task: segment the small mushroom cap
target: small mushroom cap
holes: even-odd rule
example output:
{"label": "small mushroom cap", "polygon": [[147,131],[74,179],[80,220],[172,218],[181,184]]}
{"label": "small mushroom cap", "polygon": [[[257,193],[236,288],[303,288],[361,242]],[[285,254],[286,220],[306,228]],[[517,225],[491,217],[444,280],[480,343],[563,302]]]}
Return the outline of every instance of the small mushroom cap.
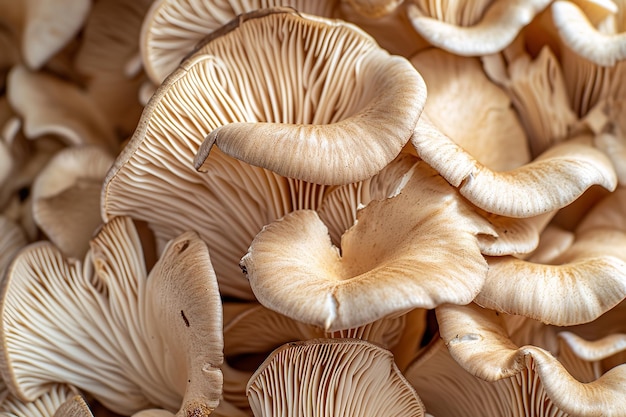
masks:
{"label": "small mushroom cap", "polygon": [[481,209],[493,213],[511,217],[529,217],[552,211],[566,206],[582,195],[585,190],[593,185],[600,185],[609,190],[614,190],[617,185],[617,178],[610,161],[602,152],[578,140],[570,140],[554,146],[529,163],[513,170],[502,172],[495,172],[483,165],[439,130],[424,117],[421,117],[412,140],[419,156],[435,169],[454,186],[458,187],[461,194]]}
{"label": "small mushroom cap", "polygon": [[94,232],[102,222],[99,211],[102,181],[115,158],[103,148],[93,145],[66,148],[55,155],[40,172],[32,185],[31,194],[33,201],[33,217],[39,227],[58,248],[67,256],[82,260],[89,247],[89,242]]}
{"label": "small mushroom cap", "polygon": [[466,27],[448,23],[423,15],[418,7],[412,4],[408,4],[408,13],[416,31],[433,45],[458,55],[467,56],[474,56],[487,55],[499,52],[508,46],[515,38],[523,27],[527,25],[531,20],[549,4],[551,0],[495,0],[485,12],[480,22],[472,26]]}
{"label": "small mushroom cap", "polygon": [[[425,103],[426,89],[423,79],[405,58],[391,55],[377,45],[371,37],[353,25],[340,21],[284,12],[241,18],[238,27],[203,46],[184,67],[203,65],[203,55],[220,48],[229,50],[219,55],[228,67],[229,76],[243,79],[245,84],[251,86],[244,101],[260,102],[255,106],[246,103],[251,112],[244,119],[220,126],[210,132],[197,153],[194,163],[197,170],[206,170],[205,164],[211,148],[216,145],[226,154],[285,176],[319,184],[339,185],[363,180],[374,175],[398,155],[410,137]],[[249,120],[256,106],[267,107],[268,100],[274,114],[267,113],[255,120]],[[241,44],[245,50],[262,48],[258,54],[247,56],[246,65],[238,64]],[[290,43],[283,40],[285,31],[290,34]],[[260,86],[257,80],[273,80]],[[285,64],[278,66],[272,64],[276,59]]]}
{"label": "small mushroom cap", "polygon": [[423,404],[397,368],[390,352],[368,342],[352,339],[315,339],[310,341],[287,344],[274,351],[255,373],[248,384],[247,391],[251,407],[255,416],[349,416],[424,416]]}
{"label": "small mushroom cap", "polygon": [[[604,33],[594,26],[584,12],[575,2],[560,0],[554,2],[551,7],[554,23],[563,42],[577,54],[597,65],[604,66],[612,66],[626,58],[626,33]],[[622,26],[618,29],[625,29],[622,22],[617,22]]]}
{"label": "small mushroom cap", "polygon": [[341,252],[331,243],[327,229],[315,212],[307,210],[296,211],[265,227],[254,239],[247,254],[242,259],[241,264],[259,301],[267,307],[297,320],[323,327],[330,331],[360,326],[391,314],[407,311],[418,307],[431,308],[445,302],[466,304],[473,299],[482,286],[486,271],[484,258],[480,255],[476,235],[493,233],[487,222],[471,211],[433,170],[419,162],[404,177],[402,185],[393,196],[381,201],[374,201],[360,211],[355,225],[344,234],[341,243]]}

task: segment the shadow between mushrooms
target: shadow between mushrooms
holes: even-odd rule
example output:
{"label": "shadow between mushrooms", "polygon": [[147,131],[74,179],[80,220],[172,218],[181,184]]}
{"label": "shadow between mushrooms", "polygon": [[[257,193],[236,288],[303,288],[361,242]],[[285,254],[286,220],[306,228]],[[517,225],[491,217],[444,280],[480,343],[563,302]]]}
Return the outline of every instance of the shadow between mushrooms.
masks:
{"label": "shadow between mushrooms", "polygon": [[138,234],[129,218],[118,217],[107,223],[93,240],[84,262],[64,259],[59,250],[47,242],[36,243],[21,251],[10,266],[2,290],[1,330],[3,346],[0,370],[12,394],[22,401],[33,401],[47,390],[51,383],[67,383],[90,394],[110,410],[128,415],[151,406],[159,406],[184,416],[207,416],[218,404],[222,389],[222,376],[219,368],[223,359],[222,318],[220,297],[206,246],[195,234],[188,232],[171,241],[148,276]]}

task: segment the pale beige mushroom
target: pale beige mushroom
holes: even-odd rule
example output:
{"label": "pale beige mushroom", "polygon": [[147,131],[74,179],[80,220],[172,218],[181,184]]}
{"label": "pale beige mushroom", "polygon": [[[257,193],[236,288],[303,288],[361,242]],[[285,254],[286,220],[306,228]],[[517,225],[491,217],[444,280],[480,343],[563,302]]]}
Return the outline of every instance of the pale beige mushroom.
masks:
{"label": "pale beige mushroom", "polygon": [[408,6],[409,16],[416,31],[433,45],[461,56],[476,56],[492,54],[500,51],[509,45],[514,39],[522,28],[528,24],[531,20],[549,4],[550,0],[531,0],[457,1],[452,2],[413,0]]}
{"label": "pale beige mushroom", "polygon": [[251,407],[256,417],[267,416],[366,416],[424,416],[424,408],[420,399],[396,367],[390,352],[368,342],[352,339],[316,339],[309,341],[284,345],[272,353],[251,378],[247,390]]}
{"label": "pale beige mushroom", "polygon": [[448,182],[459,188],[460,193],[477,206],[489,212],[511,217],[531,217],[567,206],[582,195],[584,191],[593,185],[599,185],[612,191],[617,185],[617,177],[610,161],[603,153],[588,144],[586,138],[577,138],[566,141],[552,147],[531,162],[509,171],[497,172],[482,164],[439,130],[423,116],[411,140],[419,156],[436,169]]}
{"label": "pale beige mushroom", "polygon": [[206,416],[218,405],[222,386],[220,367],[223,355],[221,302],[206,246],[194,233],[186,233],[171,241],[148,276],[146,272],[139,237],[129,218],[116,218],[107,223],[93,241],[84,263],[74,260],[65,260],[59,251],[47,242],[36,243],[20,252],[9,269],[3,290],[2,317],[3,354],[1,371],[13,395],[23,401],[32,401],[44,393],[51,382],[68,383],[90,394],[109,409],[122,414],[129,414],[153,406],[161,406],[181,416],[191,415]]}
{"label": "pale beige mushroom", "polygon": [[33,139],[45,135],[55,135],[66,143],[74,145],[83,144],[95,144],[108,147],[112,150],[117,150],[118,146],[116,135],[93,100],[77,86],[52,75],[40,72],[32,72],[21,66],[16,66],[10,71],[8,83],[8,98],[13,109],[23,120],[23,131],[27,137]]}
{"label": "pale beige mushroom", "polygon": [[396,10],[405,0],[342,0],[342,2],[348,4],[357,12],[365,17],[377,19],[390,14]]}
{"label": "pale beige mushroom", "polygon": [[[446,305],[438,308],[437,314],[442,338],[454,360],[473,376],[489,381],[503,381],[508,378],[515,388],[514,397],[536,395],[535,400],[528,398],[521,404],[517,402],[519,407],[537,406],[538,410],[551,409],[578,416],[590,416],[597,415],[618,416],[626,413],[626,405],[619,399],[623,397],[623,387],[626,382],[626,367],[617,367],[586,383],[576,380],[552,354],[543,348],[531,345],[519,347],[511,341],[503,323],[503,318],[494,311],[483,309],[475,305],[465,306]],[[409,378],[413,382],[412,371],[408,371]],[[479,394],[477,398],[483,398],[483,394]]]}
{"label": "pale beige mushroom", "polygon": [[155,84],[161,84],[168,75],[177,68],[185,56],[193,51],[197,44],[206,36],[216,31],[242,14],[252,12],[258,9],[281,6],[292,7],[300,12],[325,17],[334,17],[336,4],[340,0],[320,0],[316,1],[298,0],[258,0],[243,2],[235,0],[211,0],[199,2],[190,0],[156,0],[145,17],[141,32],[140,48],[146,73]]}
{"label": "pale beige mushroom", "polygon": [[94,232],[102,222],[99,211],[102,182],[115,157],[101,147],[92,145],[67,148],[57,153],[40,172],[33,183],[31,191],[33,202],[33,217],[38,226],[46,235],[66,256],[82,260],[89,247],[89,242]]}
{"label": "pale beige mushroom", "polygon": [[340,249],[332,244],[326,226],[315,212],[308,210],[295,211],[268,225],[256,236],[241,263],[256,297],[264,305],[296,320],[323,327],[329,331],[351,328],[416,308],[432,308],[443,303],[466,304],[474,298],[482,286],[486,273],[485,263],[478,246],[476,235],[494,233],[486,221],[471,210],[436,172],[422,162],[418,162],[404,177],[398,189],[386,199],[371,202],[358,213],[356,224],[343,235]]}
{"label": "pale beige mushroom", "polygon": [[[300,89],[300,100],[297,104],[285,88],[285,101],[296,106],[287,112],[280,99],[274,102],[263,94],[257,96],[251,89],[236,90],[238,79],[224,72],[228,51],[232,52],[239,47],[232,43],[226,52],[216,48],[228,42],[219,37],[204,47],[215,48],[213,56],[200,51],[169,78],[152,98],[132,139],[117,160],[105,180],[102,198],[102,214],[105,219],[118,215],[129,215],[149,223],[162,243],[184,230],[196,230],[211,247],[215,267],[223,294],[249,300],[254,299],[249,286],[237,266],[253,238],[264,225],[295,209],[317,209],[325,196],[333,188],[292,178],[285,178],[271,171],[259,168],[227,156],[217,147],[213,149],[204,164],[205,174],[196,172],[191,164],[203,138],[216,127],[235,121],[270,120],[294,123],[329,122],[342,117],[331,109],[336,105],[349,106],[347,95],[330,95],[313,106],[311,92],[321,89],[327,78],[318,80],[305,94],[296,71],[291,82]],[[372,53],[387,61],[388,55],[377,48],[371,39],[352,27],[318,18],[306,18],[290,13],[268,16],[265,24],[278,23],[271,28],[272,33],[290,22],[329,30],[346,31],[359,39],[368,39],[364,48],[373,48]],[[340,80],[334,79],[326,88],[330,89]],[[267,87],[264,78],[257,81]],[[197,83],[203,83],[203,89],[196,88]],[[314,111],[317,105],[326,111]],[[254,103],[254,97],[259,100],[267,103]],[[384,168],[384,163],[373,174]],[[234,32],[224,36],[236,36]],[[350,170],[343,172],[352,175]]]}
{"label": "pale beige mushroom", "polygon": [[17,224],[6,217],[0,215],[0,277],[2,277],[7,267],[8,267],[16,253],[25,246],[27,245],[27,240],[24,231]]}
{"label": "pale beige mushroom", "polygon": [[[23,402],[11,395],[1,401],[0,406],[0,416],[5,417],[92,417],[91,413],[76,413],[69,410],[74,408],[74,398],[81,398],[76,389],[64,384],[53,384],[40,396],[31,402]],[[84,408],[89,409],[83,399]]]}
{"label": "pale beige mushroom", "polygon": [[[225,82],[224,89],[241,114],[241,119],[217,127],[209,132],[194,161],[195,168],[202,170],[212,147],[216,145],[225,153],[254,165],[269,169],[281,175],[319,184],[339,185],[363,180],[374,175],[397,156],[410,137],[423,107],[426,96],[425,85],[420,75],[404,58],[391,55],[379,47],[373,39],[356,27],[347,23],[292,13],[271,13],[264,16],[250,15],[248,19],[240,18],[238,27],[207,43],[182,66],[189,73],[207,73],[207,65],[219,67]],[[215,63],[206,62],[211,53],[220,57]],[[285,30],[292,35],[288,43],[283,40]],[[242,47],[248,52],[244,59],[239,53]],[[276,60],[284,63],[278,67]],[[185,75],[178,71],[175,76]]]}
{"label": "pale beige mushroom", "polygon": [[546,323],[558,325],[573,325],[592,321],[622,301],[626,296],[626,233],[613,230],[600,229],[578,234],[572,246],[565,250],[558,256],[550,260],[547,265],[530,262],[511,257],[487,258],[490,268],[484,285],[475,299],[476,303],[485,307],[512,314],[520,314]]}
{"label": "pale beige mushroom", "polygon": [[[551,5],[553,19],[563,42],[577,54],[598,65],[605,66],[613,66],[616,62],[626,59],[626,35],[623,15],[624,11],[620,10],[624,6],[619,2],[598,2],[570,1],[558,0]],[[587,5],[584,12],[578,4]],[[599,7],[599,3],[604,3],[605,7]],[[597,7],[589,7],[589,4],[594,5]],[[591,13],[586,15],[585,10]]]}

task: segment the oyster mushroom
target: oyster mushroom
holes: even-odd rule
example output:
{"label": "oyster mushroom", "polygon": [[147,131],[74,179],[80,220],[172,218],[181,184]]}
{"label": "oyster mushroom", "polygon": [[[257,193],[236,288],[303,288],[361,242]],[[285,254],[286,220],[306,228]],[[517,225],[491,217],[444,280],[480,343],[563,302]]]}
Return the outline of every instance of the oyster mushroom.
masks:
{"label": "oyster mushroom", "polygon": [[432,308],[443,303],[468,304],[482,287],[487,272],[484,258],[480,253],[476,236],[480,234],[494,234],[488,223],[469,209],[450,186],[429,167],[419,161],[404,177],[398,189],[386,199],[371,202],[358,213],[356,224],[342,236],[340,250],[330,240],[327,228],[315,212],[308,210],[295,211],[268,225],[256,236],[241,263],[256,297],[266,307],[299,321],[319,326],[331,331],[355,327],[416,308]]}
{"label": "oyster mushroom", "polygon": [[392,416],[425,416],[422,402],[395,366],[391,353],[377,346],[361,340],[345,339],[314,339],[306,342],[287,344],[275,350],[250,379],[247,390],[253,412],[256,417],[281,415],[288,416],[329,416],[348,415],[371,416],[385,415]]}
{"label": "oyster mushroom", "polygon": [[222,377],[219,368],[222,361],[222,322],[220,298],[206,245],[192,233],[186,233],[171,241],[148,276],[146,272],[139,237],[129,218],[116,218],[107,223],[93,241],[84,263],[65,259],[51,243],[40,242],[26,248],[15,258],[7,273],[2,292],[1,326],[3,347],[0,370],[12,394],[22,401],[32,401],[44,393],[51,383],[68,383],[90,394],[109,409],[122,414],[130,414],[152,406],[161,406],[182,416],[190,415],[207,416],[218,404],[222,387]]}

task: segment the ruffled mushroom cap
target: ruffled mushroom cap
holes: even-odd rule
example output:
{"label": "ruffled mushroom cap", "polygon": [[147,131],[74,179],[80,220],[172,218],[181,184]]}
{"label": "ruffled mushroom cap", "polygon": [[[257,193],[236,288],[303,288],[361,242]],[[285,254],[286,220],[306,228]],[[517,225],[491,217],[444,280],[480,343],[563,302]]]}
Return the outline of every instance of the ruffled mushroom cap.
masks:
{"label": "ruffled mushroom cap", "polygon": [[489,212],[511,217],[532,217],[564,207],[576,200],[587,189],[593,185],[599,185],[612,191],[617,185],[617,179],[610,160],[600,151],[583,142],[572,139],[554,146],[529,163],[513,170],[500,172],[493,171],[481,163],[438,129],[422,116],[412,140],[419,156],[437,170],[448,182],[459,188],[460,193],[478,207]]}
{"label": "ruffled mushroom cap", "polygon": [[[308,101],[315,99],[310,94],[318,90],[331,92],[334,85],[324,86],[325,80],[318,81],[300,96],[302,103],[297,104],[286,96],[284,100],[295,105],[289,113],[281,114],[286,110],[281,101],[272,102],[267,96],[247,96],[253,92],[243,84],[238,91],[237,79],[225,72],[226,52],[216,49],[225,42],[223,38],[240,32],[233,32],[211,42],[204,48],[215,48],[215,56],[199,52],[161,86],[146,109],[135,134],[105,179],[102,198],[102,215],[104,219],[119,215],[127,215],[148,222],[162,243],[184,230],[196,230],[211,247],[215,269],[220,281],[221,294],[250,300],[254,297],[237,266],[253,238],[263,226],[295,209],[317,209],[328,191],[328,187],[279,176],[275,173],[226,156],[218,147],[212,150],[204,166],[206,175],[193,170],[192,162],[203,138],[216,127],[235,121],[250,120],[258,112],[258,119],[286,122],[331,122],[342,115],[329,110],[337,105],[344,106],[348,96],[331,96],[315,105]],[[343,30],[366,42],[362,48],[375,48],[373,41],[352,27],[317,18],[307,18],[288,13],[266,16],[264,25],[272,26],[271,33],[291,21],[296,26],[310,24],[312,28],[327,29],[339,37]],[[266,77],[261,76],[257,81],[267,88]],[[298,91],[302,89],[301,80],[293,79]],[[257,100],[268,99],[266,103],[253,103]],[[197,82],[203,83],[203,89],[197,89]],[[274,62],[267,62],[267,66],[276,67]]]}
{"label": "ruffled mushroom cap", "polygon": [[[229,81],[225,86],[231,101],[236,102],[243,117],[210,131],[195,157],[194,166],[200,170],[206,170],[205,162],[213,145],[217,145],[224,153],[251,164],[265,168],[284,176],[320,184],[339,185],[363,180],[374,175],[395,158],[410,138],[425,102],[426,89],[422,78],[406,59],[391,55],[379,47],[369,35],[349,23],[285,12],[279,13],[268,11],[265,17],[240,17],[238,27],[206,44],[183,65],[190,73],[201,71],[209,54],[219,55],[224,79],[235,79],[240,86],[234,90]],[[244,63],[240,54],[241,48],[258,52],[247,53]],[[284,41],[285,31],[291,34],[289,42]]]}
{"label": "ruffled mushroom cap", "polygon": [[168,75],[176,69],[187,54],[191,53],[199,42],[204,38],[235,19],[242,14],[253,12],[259,9],[281,6],[294,8],[300,12],[323,17],[334,17],[337,0],[322,0],[318,1],[298,0],[257,0],[244,2],[229,0],[196,2],[188,0],[156,0],[145,17],[141,30],[141,35],[140,45],[144,68],[150,79],[156,84],[161,84]]}
{"label": "ruffled mushroom cap", "polygon": [[350,339],[316,339],[307,342],[291,343],[275,350],[250,379],[247,390],[251,406],[255,416],[378,416],[424,416],[424,408],[420,399],[396,367],[390,352],[365,341]]}
{"label": "ruffled mushroom cap", "polygon": [[117,139],[113,130],[91,98],[83,91],[76,86],[55,76],[40,72],[32,72],[21,66],[14,66],[9,75],[7,95],[12,108],[23,118],[23,130],[25,135],[32,139],[45,135],[55,135],[70,145],[86,144],[93,144],[107,147],[112,150],[118,150]]}
{"label": "ruffled mushroom cap", "polygon": [[[454,360],[472,375],[487,381],[503,381],[507,377],[516,388],[512,395],[517,398],[526,398],[521,405],[518,400],[514,400],[519,406],[538,405],[538,410],[554,410],[555,415],[560,415],[555,408],[571,415],[582,416],[604,415],[615,416],[626,414],[626,406],[623,400],[623,388],[626,383],[626,367],[622,366],[612,369],[596,379],[586,383],[578,382],[554,356],[544,349],[530,345],[519,347],[512,343],[503,325],[502,316],[493,311],[482,309],[475,305],[465,306],[446,305],[437,309],[437,316],[440,326],[441,336]],[[406,371],[409,378],[414,383],[412,375],[425,378],[425,374],[418,369]],[[500,391],[499,396],[512,394]],[[534,399],[526,397],[534,394]],[[482,393],[476,397],[484,398]]]}
{"label": "ruffled mushroom cap", "polygon": [[60,252],[49,243],[41,242],[28,247],[17,256],[9,269],[3,286],[2,323],[3,350],[1,372],[13,395],[24,401],[31,401],[42,395],[51,382],[67,383],[87,392],[108,408],[120,414],[130,414],[155,405],[179,411],[178,416],[195,415],[204,416],[217,406],[221,392],[222,333],[221,304],[206,245],[190,232],[171,241],[147,278],[139,237],[129,218],[116,218],[107,223],[93,241],[84,263],[64,259]]}
{"label": "ruffled mushroom cap", "polygon": [[478,246],[476,234],[494,234],[487,222],[469,209],[447,183],[425,164],[419,162],[405,176],[400,187],[389,199],[371,202],[357,214],[357,223],[342,236],[340,251],[330,240],[327,228],[315,212],[307,210],[296,211],[267,226],[256,236],[241,263],[256,297],[263,305],[296,320],[323,327],[328,331],[352,328],[395,314],[417,308],[432,308],[442,303],[466,304],[473,299],[482,286],[486,271],[486,265]]}
{"label": "ruffled mushroom cap", "polygon": [[510,257],[488,258],[489,272],[483,287],[474,301],[481,306],[512,314],[520,314],[543,322],[562,326],[579,324],[592,321],[616,305],[626,297],[626,233],[610,230],[595,230],[577,235],[574,244],[557,257],[551,260],[549,265],[539,264]]}
{"label": "ruffled mushroom cap", "polygon": [[[613,66],[616,62],[626,59],[626,36],[623,16],[624,12],[619,10],[618,2],[603,2],[613,9],[611,14],[598,22],[593,14],[589,17],[576,3],[582,2],[558,0],[551,5],[554,23],[563,42],[577,54],[594,63],[601,66]],[[596,11],[591,9],[592,13]]]}
{"label": "ruffled mushroom cap", "polygon": [[82,260],[89,247],[89,242],[94,232],[102,223],[99,211],[102,182],[114,160],[113,156],[102,148],[93,146],[71,147],[57,153],[40,172],[34,182],[31,191],[33,202],[33,216],[38,226],[59,249],[67,256]]}
{"label": "ruffled mushroom cap", "polygon": [[[540,12],[549,4],[551,0],[502,0],[477,2],[473,1],[443,2],[439,1],[429,2],[422,0],[413,0],[413,4],[408,5],[408,13],[416,31],[433,45],[437,47],[462,56],[476,56],[493,54],[504,49],[513,41],[520,31],[524,27]],[[429,6],[425,4],[430,2],[435,6]]]}

